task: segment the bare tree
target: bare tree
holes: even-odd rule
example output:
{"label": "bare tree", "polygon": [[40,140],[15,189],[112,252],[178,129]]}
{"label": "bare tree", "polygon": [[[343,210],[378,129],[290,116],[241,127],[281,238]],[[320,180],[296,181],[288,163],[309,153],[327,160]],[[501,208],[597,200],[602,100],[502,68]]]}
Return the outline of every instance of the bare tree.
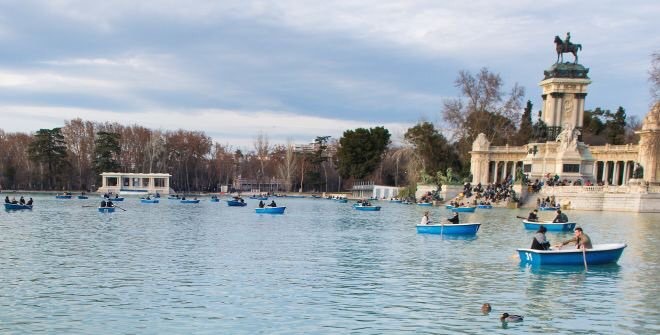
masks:
{"label": "bare tree", "polygon": [[253,143],[255,150],[255,155],[259,162],[260,168],[258,176],[258,181],[260,184],[264,175],[264,168],[269,156],[270,150],[268,136],[262,132],[259,132]]}
{"label": "bare tree", "polygon": [[293,181],[292,180],[297,168],[296,156],[295,151],[295,147],[291,139],[287,139],[286,146],[282,149],[284,149],[284,153],[282,162],[278,166],[278,174],[280,178],[284,180],[286,190],[289,191],[291,190]]}
{"label": "bare tree", "polygon": [[652,104],[660,100],[660,52],[656,52],[652,54],[651,68],[649,71],[649,80],[651,83],[651,95],[654,101]]}

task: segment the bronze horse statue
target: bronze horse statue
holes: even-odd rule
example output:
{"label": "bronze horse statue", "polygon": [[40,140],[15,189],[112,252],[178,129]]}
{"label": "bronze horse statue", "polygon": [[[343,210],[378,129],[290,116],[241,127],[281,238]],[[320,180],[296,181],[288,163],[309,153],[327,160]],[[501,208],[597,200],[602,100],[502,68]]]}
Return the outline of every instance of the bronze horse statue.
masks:
{"label": "bronze horse statue", "polygon": [[581,44],[566,43],[562,41],[562,40],[559,36],[555,36],[554,43],[556,44],[557,58],[556,64],[560,62],[560,56],[563,63],[563,53],[571,53],[574,55],[575,59],[574,63],[576,64],[578,60],[577,52],[582,48]]}

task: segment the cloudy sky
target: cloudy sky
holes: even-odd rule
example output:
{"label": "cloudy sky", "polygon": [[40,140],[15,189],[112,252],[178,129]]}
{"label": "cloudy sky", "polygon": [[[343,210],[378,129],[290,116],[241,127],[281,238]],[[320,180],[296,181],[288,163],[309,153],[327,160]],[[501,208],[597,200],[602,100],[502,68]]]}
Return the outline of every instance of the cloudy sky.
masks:
{"label": "cloudy sky", "polygon": [[73,118],[144,125],[148,128],[202,130],[221,143],[249,146],[260,131],[266,134],[272,143],[284,143],[288,137],[299,143],[311,142],[316,136],[340,137],[343,130],[361,127],[386,126],[396,137],[420,120],[432,121],[442,128],[440,112],[443,99],[459,95],[453,83],[459,70],[475,72],[484,67],[502,76],[507,89],[517,82],[526,88],[526,96],[540,109],[540,82],[546,69],[556,61],[553,38],[570,30],[573,42],[583,44],[579,62],[590,68],[591,83],[586,108],[624,106],[629,114],[642,118],[650,107],[648,75],[651,53],[660,51],[660,2],[644,0],[616,1],[483,1],[418,0],[398,1],[376,0],[293,1],[111,0],[0,0],[0,130],[27,132],[56,127]]}

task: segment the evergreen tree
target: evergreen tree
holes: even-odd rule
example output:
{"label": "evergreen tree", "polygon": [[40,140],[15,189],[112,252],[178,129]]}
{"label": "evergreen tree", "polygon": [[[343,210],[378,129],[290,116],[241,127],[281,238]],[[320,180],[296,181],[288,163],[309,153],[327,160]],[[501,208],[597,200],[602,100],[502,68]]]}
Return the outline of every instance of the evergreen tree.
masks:
{"label": "evergreen tree", "polygon": [[65,142],[60,127],[51,129],[40,129],[34,136],[34,140],[28,145],[28,153],[31,160],[46,165],[48,173],[48,188],[51,189],[55,186],[55,180],[60,174],[67,163],[66,159],[67,155]]}
{"label": "evergreen tree", "polygon": [[383,127],[370,128],[370,129],[360,128],[345,131],[340,141],[340,146],[337,153],[338,159],[338,169],[342,178],[350,178],[363,179],[373,172],[380,164],[382,156],[390,142],[390,134],[388,130]]}
{"label": "evergreen tree", "polygon": [[120,170],[120,164],[118,158],[121,152],[121,148],[119,142],[120,136],[118,133],[104,132],[98,132],[95,142],[94,157],[93,163],[96,171],[99,174],[103,172],[115,172]]}
{"label": "evergreen tree", "polygon": [[429,175],[434,176],[439,172],[445,172],[449,167],[460,171],[460,162],[456,153],[445,137],[435,129],[435,127],[430,122],[422,122],[409,129],[404,135],[404,139],[413,146],[415,157],[420,161],[423,171]]}
{"label": "evergreen tree", "polygon": [[533,105],[529,99],[522,115],[520,125],[517,134],[517,144],[522,145],[527,144],[533,136],[533,132],[532,113]]}

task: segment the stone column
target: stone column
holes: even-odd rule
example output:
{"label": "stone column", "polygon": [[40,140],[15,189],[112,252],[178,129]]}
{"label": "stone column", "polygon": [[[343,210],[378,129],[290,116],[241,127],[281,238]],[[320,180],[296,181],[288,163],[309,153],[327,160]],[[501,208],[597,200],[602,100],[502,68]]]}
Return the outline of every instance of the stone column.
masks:
{"label": "stone column", "polygon": [[499,162],[497,161],[496,160],[494,166],[493,183],[497,183],[498,177],[498,168]]}
{"label": "stone column", "polygon": [[613,164],[613,168],[612,183],[613,185],[618,186],[619,184],[619,172],[618,174],[619,166],[618,161],[614,161]]}

